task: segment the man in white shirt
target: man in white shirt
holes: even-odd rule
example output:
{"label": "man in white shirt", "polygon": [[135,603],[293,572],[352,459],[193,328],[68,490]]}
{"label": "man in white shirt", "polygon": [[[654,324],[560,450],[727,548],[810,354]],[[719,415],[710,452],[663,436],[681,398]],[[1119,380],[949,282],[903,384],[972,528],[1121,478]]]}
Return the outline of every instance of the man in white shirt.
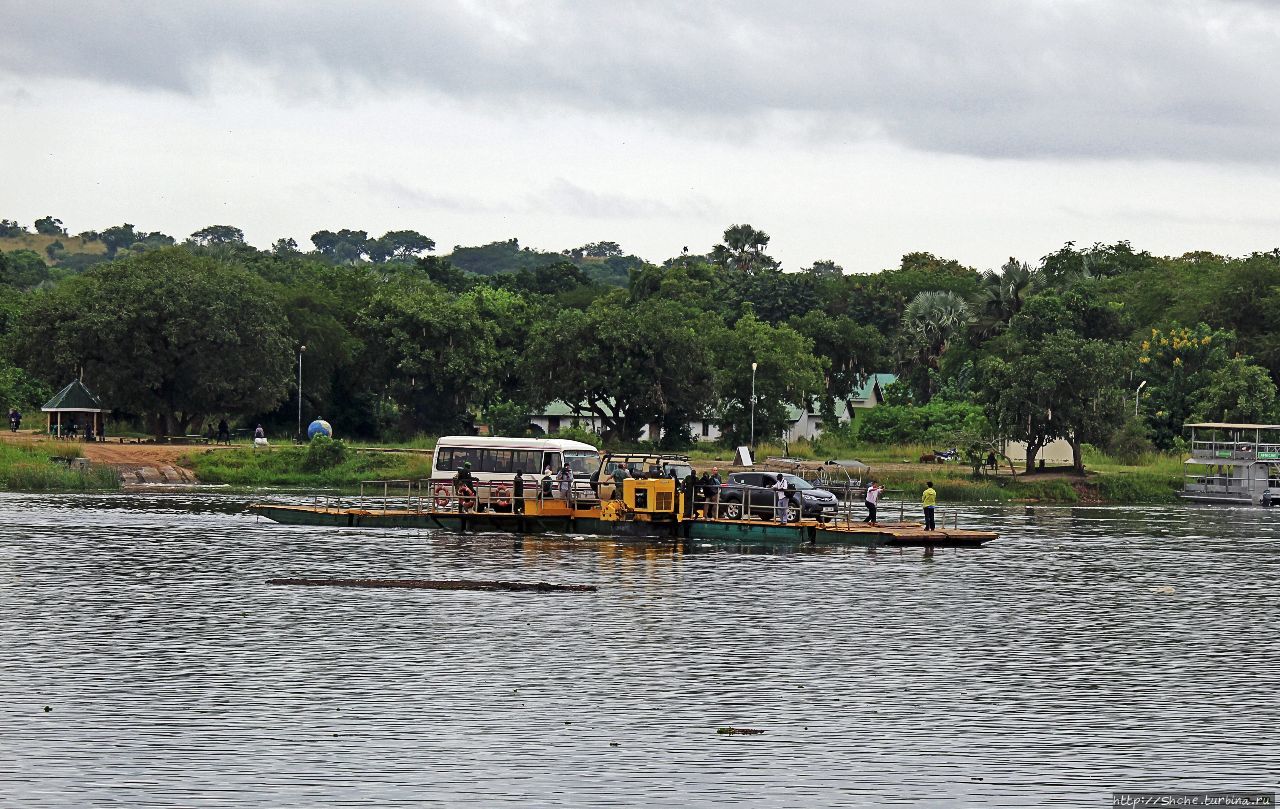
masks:
{"label": "man in white shirt", "polygon": [[872,525],[876,525],[876,513],[878,498],[884,488],[874,481],[870,481],[866,493],[864,503],[867,509],[868,514],[864,521]]}

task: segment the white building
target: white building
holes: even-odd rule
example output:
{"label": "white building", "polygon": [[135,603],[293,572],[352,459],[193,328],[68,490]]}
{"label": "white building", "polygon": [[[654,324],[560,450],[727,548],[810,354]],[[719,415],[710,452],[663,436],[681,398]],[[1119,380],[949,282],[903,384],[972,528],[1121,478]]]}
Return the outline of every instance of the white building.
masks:
{"label": "white building", "polygon": [[[539,432],[550,435],[568,426],[597,433],[603,430],[602,420],[583,405],[571,405],[558,399],[530,417],[530,424]],[[816,412],[816,404],[807,410],[788,407],[789,426],[787,430],[786,440],[813,439],[820,435],[822,430],[822,415]],[[872,374],[863,386],[851,397],[854,409],[872,408],[884,402],[883,389],[896,380],[895,374]],[[721,434],[719,427],[710,416],[689,421],[690,432],[695,441],[717,441]],[[647,441],[660,430],[660,425],[645,425],[641,432],[640,440]],[[850,412],[845,403],[841,401],[836,403],[836,415],[842,420],[851,419]]]}

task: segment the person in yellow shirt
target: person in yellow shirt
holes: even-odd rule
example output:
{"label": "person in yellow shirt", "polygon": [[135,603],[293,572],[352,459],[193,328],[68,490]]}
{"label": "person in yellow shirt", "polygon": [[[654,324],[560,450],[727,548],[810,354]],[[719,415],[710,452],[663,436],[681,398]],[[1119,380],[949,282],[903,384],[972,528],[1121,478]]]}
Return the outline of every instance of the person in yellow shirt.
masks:
{"label": "person in yellow shirt", "polygon": [[935,510],[937,494],[933,487],[932,481],[928,481],[922,496],[922,503],[924,515],[926,531],[935,531]]}

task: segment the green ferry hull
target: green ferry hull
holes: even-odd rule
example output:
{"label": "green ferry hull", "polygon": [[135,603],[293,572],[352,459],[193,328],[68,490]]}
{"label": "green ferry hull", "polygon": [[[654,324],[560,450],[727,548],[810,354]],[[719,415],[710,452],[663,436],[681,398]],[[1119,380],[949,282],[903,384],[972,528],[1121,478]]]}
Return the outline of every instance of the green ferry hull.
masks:
{"label": "green ferry hull", "polygon": [[347,528],[413,528],[461,533],[568,534],[613,540],[624,539],[644,540],[678,538],[715,543],[793,547],[807,545],[875,547],[977,547],[997,537],[993,532],[954,530],[926,532],[914,525],[871,527],[842,527],[808,521],[789,525],[760,521],[695,520],[678,521],[614,521],[593,516],[533,515],[488,512],[468,513],[318,508],[255,503],[249,511],[282,524]]}

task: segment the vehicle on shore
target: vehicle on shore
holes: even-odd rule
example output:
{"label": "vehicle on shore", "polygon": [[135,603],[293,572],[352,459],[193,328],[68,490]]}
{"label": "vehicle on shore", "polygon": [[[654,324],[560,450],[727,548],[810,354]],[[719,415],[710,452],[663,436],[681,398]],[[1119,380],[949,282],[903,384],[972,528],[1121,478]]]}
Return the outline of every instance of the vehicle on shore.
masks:
{"label": "vehicle on shore", "polygon": [[1186,424],[1191,434],[1190,446],[1191,454],[1184,462],[1185,478],[1183,489],[1179,494],[1183,499],[1199,502],[1250,505],[1269,505],[1273,497],[1280,497],[1280,425],[1205,422]]}
{"label": "vehicle on shore", "polygon": [[736,472],[730,474],[720,489],[718,499],[719,517],[731,520],[754,516],[764,519],[779,519],[777,492],[773,487],[780,473],[793,492],[788,501],[787,521],[805,518],[831,519],[839,512],[839,501],[832,492],[816,487],[798,475],[787,473],[757,472]]}

